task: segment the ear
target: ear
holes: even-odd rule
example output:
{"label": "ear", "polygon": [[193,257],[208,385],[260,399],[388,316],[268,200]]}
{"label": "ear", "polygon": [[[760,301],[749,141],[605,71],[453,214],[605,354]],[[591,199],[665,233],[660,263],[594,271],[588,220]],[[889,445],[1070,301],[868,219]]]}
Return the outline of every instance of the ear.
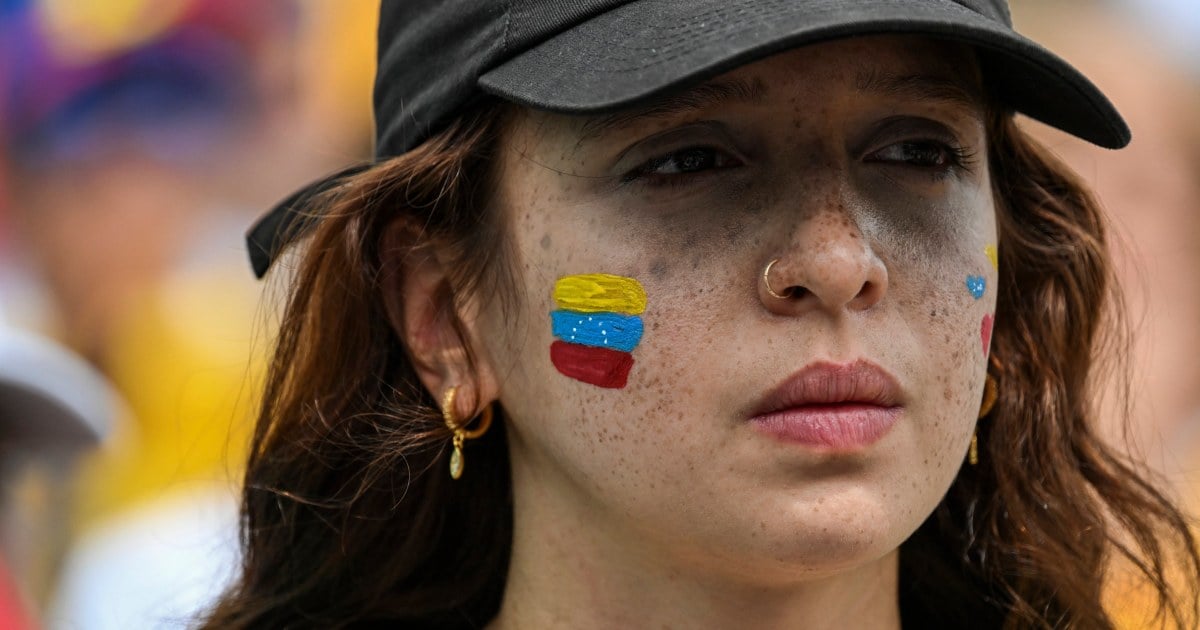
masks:
{"label": "ear", "polygon": [[417,375],[423,385],[440,404],[449,387],[458,387],[454,413],[464,421],[478,414],[499,395],[495,372],[478,334],[481,309],[475,300],[456,295],[451,278],[447,273],[448,266],[435,244],[406,218],[399,218],[384,229],[381,241],[382,276],[380,285],[384,304],[392,328],[405,345]]}

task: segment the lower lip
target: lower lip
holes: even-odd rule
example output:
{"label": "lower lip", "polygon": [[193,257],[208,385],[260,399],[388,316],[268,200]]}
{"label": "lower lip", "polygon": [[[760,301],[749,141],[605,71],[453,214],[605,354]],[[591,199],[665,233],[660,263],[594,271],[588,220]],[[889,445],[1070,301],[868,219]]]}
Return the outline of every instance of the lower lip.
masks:
{"label": "lower lip", "polygon": [[805,405],[754,417],[751,421],[757,429],[782,441],[835,450],[850,450],[868,446],[880,440],[897,421],[901,413],[901,407],[887,407],[857,403],[837,404]]}

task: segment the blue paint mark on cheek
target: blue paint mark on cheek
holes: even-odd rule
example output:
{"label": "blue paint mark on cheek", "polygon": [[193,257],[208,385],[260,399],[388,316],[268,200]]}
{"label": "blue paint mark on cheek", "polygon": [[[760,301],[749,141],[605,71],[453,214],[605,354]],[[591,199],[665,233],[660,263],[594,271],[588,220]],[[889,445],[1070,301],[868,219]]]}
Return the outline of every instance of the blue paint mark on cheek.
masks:
{"label": "blue paint mark on cheek", "polygon": [[638,345],[643,334],[643,324],[640,317],[613,313],[583,313],[565,310],[558,310],[551,313],[552,323],[552,335],[566,342],[593,347],[607,348],[618,351],[628,352]]}
{"label": "blue paint mark on cheek", "polygon": [[984,296],[986,289],[986,278],[982,276],[969,275],[966,279],[966,287],[971,294],[976,300],[980,299]]}

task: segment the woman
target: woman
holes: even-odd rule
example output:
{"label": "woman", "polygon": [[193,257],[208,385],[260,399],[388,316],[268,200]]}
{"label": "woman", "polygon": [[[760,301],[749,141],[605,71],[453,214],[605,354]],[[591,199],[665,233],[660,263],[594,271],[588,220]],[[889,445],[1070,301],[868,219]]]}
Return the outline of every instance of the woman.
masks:
{"label": "woman", "polygon": [[376,102],[378,160],[303,190],[258,224],[250,238],[260,274],[296,233],[312,230],[297,267],[245,479],[245,573],[208,619],[210,627],[684,627],[689,628],[1110,627],[1100,596],[1111,557],[1129,556],[1161,592],[1165,620],[1184,627],[1196,612],[1195,586],[1174,594],[1163,579],[1173,553],[1193,576],[1200,564],[1181,513],[1093,434],[1090,384],[1108,320],[1100,314],[1111,289],[1103,226],[1096,203],[1075,177],[1015,127],[1018,110],[1106,146],[1124,146],[1129,133],[1108,100],[1065,63],[1012,32],[1003,2],[931,0],[894,2],[461,2],[383,3]]}

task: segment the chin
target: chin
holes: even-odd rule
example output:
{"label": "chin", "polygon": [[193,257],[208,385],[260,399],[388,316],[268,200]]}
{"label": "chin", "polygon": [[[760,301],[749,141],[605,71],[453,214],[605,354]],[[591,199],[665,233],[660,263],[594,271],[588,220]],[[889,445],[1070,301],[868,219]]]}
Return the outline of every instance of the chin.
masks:
{"label": "chin", "polygon": [[855,486],[826,496],[818,496],[815,502],[810,500],[794,501],[790,509],[791,527],[781,524],[790,533],[783,540],[791,540],[788,558],[792,563],[810,567],[819,571],[833,571],[842,570],[877,560],[893,551],[914,532],[927,514],[911,504],[901,504],[896,495],[875,487]]}
{"label": "chin", "polygon": [[746,574],[754,579],[777,583],[788,580],[820,578],[845,572],[877,561],[895,551],[917,528],[934,506],[902,504],[895,488],[882,492],[877,488],[857,486],[833,492],[775,501],[759,510],[740,512],[730,537],[726,539],[729,556],[740,558]]}

